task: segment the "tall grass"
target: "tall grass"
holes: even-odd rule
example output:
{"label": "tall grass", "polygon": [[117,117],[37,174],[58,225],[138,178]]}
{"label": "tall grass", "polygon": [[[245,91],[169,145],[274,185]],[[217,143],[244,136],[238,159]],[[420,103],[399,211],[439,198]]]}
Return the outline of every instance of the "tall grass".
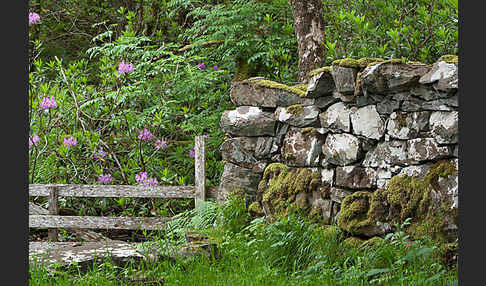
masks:
{"label": "tall grass", "polygon": [[[409,241],[401,230],[376,243],[371,243],[358,247],[353,247],[342,242],[347,236],[335,226],[317,226],[296,215],[267,224],[262,217],[251,220],[247,212],[241,212],[246,206],[244,199],[236,199],[223,206],[218,206],[214,203],[208,203],[191,211],[191,220],[179,224],[180,229],[189,230],[198,226],[201,232],[209,233],[221,241],[219,245],[221,255],[218,259],[199,256],[184,260],[170,261],[147,262],[119,267],[106,260],[95,265],[88,272],[82,272],[75,267],[61,270],[55,275],[50,274],[43,266],[31,265],[29,272],[30,276],[30,285],[135,285],[134,277],[147,279],[144,285],[457,285],[457,270],[448,268],[442,264],[438,244],[431,240]],[[166,237],[161,237],[161,241],[171,241]],[[177,233],[174,227],[171,233]],[[148,281],[160,281],[151,284]]]}

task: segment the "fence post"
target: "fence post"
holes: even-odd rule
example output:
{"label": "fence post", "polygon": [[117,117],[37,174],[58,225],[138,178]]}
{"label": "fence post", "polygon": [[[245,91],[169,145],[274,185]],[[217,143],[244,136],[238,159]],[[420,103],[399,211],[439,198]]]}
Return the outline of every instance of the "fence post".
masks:
{"label": "fence post", "polygon": [[[59,214],[58,201],[58,188],[56,187],[51,187],[49,191],[49,199],[48,214],[51,215],[57,215]],[[48,232],[48,237],[49,241],[57,242],[58,240],[58,233],[59,233],[58,229],[49,229]]]}
{"label": "fence post", "polygon": [[195,139],[195,197],[195,204],[196,208],[199,205],[200,201],[204,201],[206,193],[205,192],[205,144],[203,136],[196,136]]}

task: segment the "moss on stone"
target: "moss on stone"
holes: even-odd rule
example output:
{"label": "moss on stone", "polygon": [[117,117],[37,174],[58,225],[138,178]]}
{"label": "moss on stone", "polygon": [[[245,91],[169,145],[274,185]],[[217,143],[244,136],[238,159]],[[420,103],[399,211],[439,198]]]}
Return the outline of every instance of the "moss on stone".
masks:
{"label": "moss on stone", "polygon": [[264,214],[264,212],[261,206],[260,207],[260,203],[255,201],[256,202],[251,203],[248,208],[248,211],[254,215],[259,216],[263,216]]}
{"label": "moss on stone", "polygon": [[360,64],[359,64],[358,60],[350,58],[345,58],[341,59],[335,60],[332,62],[333,67],[335,65],[337,66],[351,68],[360,68]]}
{"label": "moss on stone", "polygon": [[[271,163],[265,170],[262,180],[259,184],[257,198],[261,197],[261,203],[267,206],[271,216],[275,218],[279,217],[283,217],[294,211],[307,214],[310,212],[309,205],[305,194],[310,194],[314,191],[318,191],[321,183],[321,177],[319,172],[313,172],[307,168],[290,168],[283,164],[279,163]],[[295,201],[298,196],[300,201]]]}
{"label": "moss on stone", "polygon": [[324,67],[323,67],[313,70],[308,73],[307,77],[310,78],[316,75],[321,73],[322,72],[326,72],[331,73],[332,71],[332,66],[326,66]]}
{"label": "moss on stone", "polygon": [[384,243],[384,239],[380,237],[376,236],[365,241],[360,247],[360,248],[371,249],[375,249],[379,247]]}
{"label": "moss on stone", "polygon": [[291,86],[291,87],[299,89],[305,92],[307,92],[308,85],[306,84],[300,83],[302,84],[297,84],[293,86]]}
{"label": "moss on stone", "polygon": [[285,108],[287,112],[293,114],[293,115],[297,115],[302,112],[304,108],[303,107],[301,104],[294,104],[296,105],[292,105]]}
{"label": "moss on stone", "polygon": [[295,155],[292,153],[285,153],[283,156],[284,160],[287,161],[295,161],[296,159]]}
{"label": "moss on stone", "polygon": [[364,57],[366,58],[361,58],[357,60],[357,62],[360,68],[364,68],[368,66],[371,63],[377,63],[382,62],[385,60],[381,58],[368,58]]}
{"label": "moss on stone", "polygon": [[439,61],[445,61],[447,63],[451,63],[458,64],[458,57],[457,55],[447,54],[448,55],[444,55],[439,58]]}
{"label": "moss on stone", "polygon": [[372,193],[366,192],[357,192],[345,198],[341,205],[341,214],[338,222],[338,226],[352,234],[361,233],[369,229],[375,228],[378,222],[387,222],[391,225],[404,222],[408,218],[412,218],[412,222],[406,231],[414,238],[418,238],[424,235],[428,235],[438,239],[444,236],[442,231],[444,224],[442,217],[446,215],[454,217],[456,211],[450,208],[451,201],[445,199],[439,207],[433,204],[433,191],[439,189],[438,182],[439,178],[445,178],[457,172],[454,162],[450,161],[441,161],[433,164],[424,179],[403,175],[393,177],[387,185],[386,189],[379,189]]}
{"label": "moss on stone", "polygon": [[270,88],[283,90],[297,95],[301,97],[305,96],[306,92],[301,89],[294,86],[290,86],[280,83],[269,80],[267,80],[261,77],[254,77],[252,78],[247,78],[246,82],[254,84],[258,86],[266,87]]}
{"label": "moss on stone", "polygon": [[349,237],[342,241],[342,245],[347,248],[358,248],[362,245],[364,241],[362,239],[355,237]]}
{"label": "moss on stone", "polygon": [[312,127],[306,127],[301,130],[302,137],[303,135],[304,137],[311,136],[317,136],[318,134],[318,132],[316,128]]}

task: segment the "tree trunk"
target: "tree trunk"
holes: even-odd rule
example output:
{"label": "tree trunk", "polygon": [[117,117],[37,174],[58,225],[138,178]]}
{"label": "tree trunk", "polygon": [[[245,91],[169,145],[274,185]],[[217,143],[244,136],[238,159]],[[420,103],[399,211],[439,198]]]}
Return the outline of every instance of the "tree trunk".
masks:
{"label": "tree trunk", "polygon": [[323,17],[323,9],[321,0],[290,0],[293,15],[295,32],[298,44],[298,53],[299,57],[298,70],[299,80],[305,83],[307,73],[314,69],[321,67],[324,59],[324,38],[325,40]]}

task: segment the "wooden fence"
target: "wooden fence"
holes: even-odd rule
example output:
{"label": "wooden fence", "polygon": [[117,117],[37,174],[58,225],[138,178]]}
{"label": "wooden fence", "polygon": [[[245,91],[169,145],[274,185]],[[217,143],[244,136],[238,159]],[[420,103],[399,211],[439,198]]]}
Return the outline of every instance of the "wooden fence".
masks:
{"label": "wooden fence", "polygon": [[49,229],[49,241],[57,241],[58,233],[57,228],[78,229],[106,229],[145,230],[154,230],[163,229],[171,217],[108,217],[86,216],[59,216],[58,197],[116,197],[139,198],[166,198],[170,199],[179,198],[194,198],[196,206],[207,197],[217,198],[218,192],[218,187],[205,188],[205,147],[203,135],[195,137],[195,186],[142,186],[120,185],[84,185],[62,184],[29,184],[29,196],[34,196],[49,197],[48,215],[29,215],[29,228],[45,228]]}

